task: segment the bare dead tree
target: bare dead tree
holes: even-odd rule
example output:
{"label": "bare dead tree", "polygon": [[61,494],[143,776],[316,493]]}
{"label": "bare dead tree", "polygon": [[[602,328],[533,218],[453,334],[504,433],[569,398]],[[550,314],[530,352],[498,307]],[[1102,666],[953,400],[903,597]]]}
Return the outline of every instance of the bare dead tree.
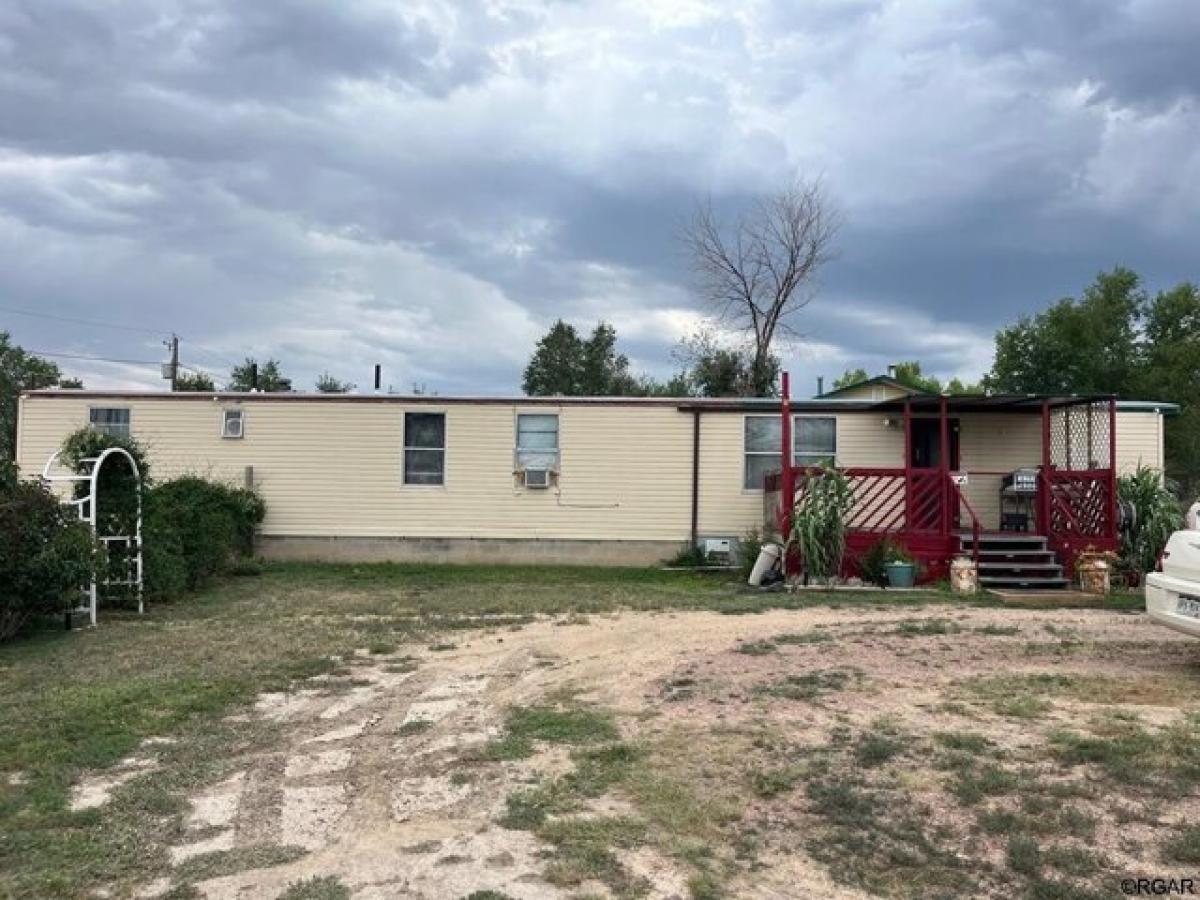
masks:
{"label": "bare dead tree", "polygon": [[819,179],[811,181],[798,178],[780,193],[759,199],[746,213],[727,225],[717,218],[710,200],[699,205],[682,230],[681,239],[692,266],[697,289],[719,323],[744,333],[752,344],[752,366],[756,393],[767,396],[773,389],[772,343],[782,334],[792,332],[790,319],[815,297],[817,271],[835,255],[833,244],[841,221]]}

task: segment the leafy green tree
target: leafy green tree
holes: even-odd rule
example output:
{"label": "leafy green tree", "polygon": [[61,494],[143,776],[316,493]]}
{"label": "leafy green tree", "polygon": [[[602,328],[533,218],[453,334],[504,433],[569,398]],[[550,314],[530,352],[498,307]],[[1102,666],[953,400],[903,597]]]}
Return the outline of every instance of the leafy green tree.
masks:
{"label": "leafy green tree", "polygon": [[343,381],[338,379],[326,371],[321,374],[317,379],[315,385],[316,391],[322,393],[330,393],[343,394],[348,393],[354,389],[356,385],[347,381]]}
{"label": "leafy green tree", "polygon": [[523,388],[526,394],[533,396],[637,396],[651,394],[665,387],[645,377],[638,378],[632,374],[628,357],[617,350],[617,334],[615,328],[604,322],[598,323],[588,338],[583,339],[572,325],[558,320],[539,341],[523,375]]}
{"label": "leafy green tree", "polygon": [[857,368],[853,369],[848,369],[840,376],[833,381],[832,386],[834,390],[840,390],[860,383],[869,380],[870,376],[866,370],[862,368]]}
{"label": "leafy green tree", "polygon": [[761,358],[750,349],[728,347],[721,344],[711,330],[701,329],[689,338],[682,340],[676,350],[675,356],[683,365],[682,376],[691,388],[689,393],[707,397],[737,397],[774,396],[781,367],[780,359],[772,352]]}
{"label": "leafy green tree", "polygon": [[582,343],[579,365],[579,394],[586,396],[616,396],[640,393],[638,381],[630,374],[628,357],[616,350],[617,332],[610,324],[599,322],[587,340]]}
{"label": "leafy green tree", "polygon": [[523,391],[531,396],[580,395],[580,362],[583,351],[583,343],[574,327],[560,319],[555,322],[546,335],[540,339],[523,375]]}
{"label": "leafy green tree", "polygon": [[995,361],[984,385],[994,392],[1077,393],[1128,393],[1135,387],[1140,361],[1139,322],[1147,301],[1136,272],[1119,267],[1099,274],[1078,301],[1066,297],[1036,316],[1023,318],[997,334]]}
{"label": "leafy green tree", "polygon": [[1064,298],[1039,315],[1024,318],[997,334],[995,363],[984,384],[998,392],[1079,393],[1107,393],[1180,403],[1181,414],[1167,421],[1165,443],[1166,472],[1188,498],[1200,491],[1200,304],[1200,288],[1187,282],[1148,298],[1135,272],[1119,267],[1099,275],[1078,300]]}
{"label": "leafy green tree", "polygon": [[175,386],[175,392],[210,392],[215,391],[215,385],[213,379],[204,372],[180,372],[176,379]]}
{"label": "leafy green tree", "polygon": [[27,352],[20,347],[12,343],[8,332],[0,330],[0,461],[12,461],[15,457],[18,399],[22,391],[53,387],[82,388],[82,383],[76,379],[63,379],[58,366],[54,363]]}
{"label": "leafy green tree", "polygon": [[[292,392],[292,380],[283,375],[278,361],[270,357],[264,365],[258,366],[257,389],[264,392]],[[252,371],[257,362],[253,357],[247,357],[243,364],[233,367],[228,380],[228,389],[232,391],[251,391],[254,386]]]}

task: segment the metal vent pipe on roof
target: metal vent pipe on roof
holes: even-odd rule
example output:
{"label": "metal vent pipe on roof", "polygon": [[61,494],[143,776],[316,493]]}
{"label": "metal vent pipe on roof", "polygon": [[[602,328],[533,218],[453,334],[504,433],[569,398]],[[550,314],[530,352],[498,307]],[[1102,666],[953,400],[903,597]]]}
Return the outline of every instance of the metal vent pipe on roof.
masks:
{"label": "metal vent pipe on roof", "polygon": [[374,391],[377,395],[381,389],[381,364],[374,364]]}

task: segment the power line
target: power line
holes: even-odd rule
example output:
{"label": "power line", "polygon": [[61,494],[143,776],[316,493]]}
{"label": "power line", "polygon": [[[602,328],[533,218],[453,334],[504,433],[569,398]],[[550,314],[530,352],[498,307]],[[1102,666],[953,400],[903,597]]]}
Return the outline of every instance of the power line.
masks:
{"label": "power line", "polygon": [[162,365],[162,361],[123,359],[48,351],[36,350],[25,350],[30,354],[40,356],[105,362],[135,365],[149,365],[158,367]]}
{"label": "power line", "polygon": [[95,327],[159,335],[167,335],[172,332],[165,330],[160,330],[88,320],[52,314],[27,311],[4,307],[0,307],[0,312],[84,325]]}

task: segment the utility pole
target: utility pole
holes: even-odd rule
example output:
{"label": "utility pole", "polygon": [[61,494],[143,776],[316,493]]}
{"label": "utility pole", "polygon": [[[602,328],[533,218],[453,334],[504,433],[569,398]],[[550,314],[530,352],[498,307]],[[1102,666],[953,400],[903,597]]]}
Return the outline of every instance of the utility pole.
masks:
{"label": "utility pole", "polygon": [[170,383],[170,388],[173,393],[177,390],[177,384],[179,364],[179,339],[177,335],[173,333],[170,342],[165,342],[171,353],[170,363],[168,365]]}

